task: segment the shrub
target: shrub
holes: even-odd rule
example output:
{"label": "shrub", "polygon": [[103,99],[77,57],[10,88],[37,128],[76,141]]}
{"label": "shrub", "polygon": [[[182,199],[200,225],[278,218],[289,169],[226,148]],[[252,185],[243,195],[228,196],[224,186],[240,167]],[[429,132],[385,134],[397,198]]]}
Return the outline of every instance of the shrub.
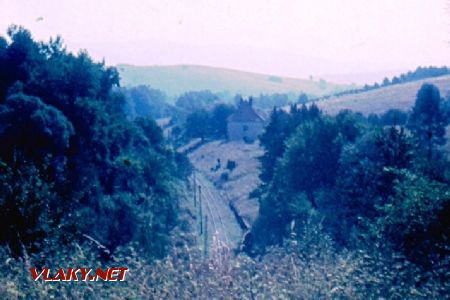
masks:
{"label": "shrub", "polygon": [[229,179],[229,173],[227,172],[223,172],[220,177],[221,180],[224,181],[228,181]]}
{"label": "shrub", "polygon": [[237,163],[236,162],[232,160],[228,160],[226,165],[226,169],[227,169],[231,172],[237,167]]}

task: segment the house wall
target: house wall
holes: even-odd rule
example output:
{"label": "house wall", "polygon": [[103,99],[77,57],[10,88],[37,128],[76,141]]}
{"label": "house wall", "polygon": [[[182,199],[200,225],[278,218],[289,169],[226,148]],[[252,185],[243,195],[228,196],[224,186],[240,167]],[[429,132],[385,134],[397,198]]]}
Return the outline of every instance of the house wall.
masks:
{"label": "house wall", "polygon": [[228,122],[227,128],[228,130],[228,138],[231,140],[239,140],[243,141],[252,142],[257,139],[259,135],[263,132],[264,126],[263,122]]}

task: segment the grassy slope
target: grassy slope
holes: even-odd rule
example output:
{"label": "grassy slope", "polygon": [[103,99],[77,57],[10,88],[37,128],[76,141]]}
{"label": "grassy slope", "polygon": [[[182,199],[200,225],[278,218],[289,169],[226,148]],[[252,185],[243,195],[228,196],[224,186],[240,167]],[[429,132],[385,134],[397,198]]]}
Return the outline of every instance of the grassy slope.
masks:
{"label": "grassy slope", "polygon": [[[212,141],[203,145],[188,155],[194,166],[205,174],[209,180],[215,184],[217,189],[223,193],[226,199],[232,202],[241,218],[249,225],[253,223],[258,213],[259,205],[257,199],[249,199],[249,193],[255,189],[260,182],[258,177],[259,173],[259,161],[256,159],[263,154],[261,149],[258,143],[248,144],[241,142]],[[231,172],[225,168],[228,160],[236,161],[236,168]],[[210,169],[217,165],[217,159],[221,159],[221,168],[215,172]],[[224,173],[229,173],[228,180],[222,180],[220,176]]]}
{"label": "grassy slope", "polygon": [[357,94],[331,98],[317,102],[317,103],[321,109],[328,113],[333,114],[337,113],[340,109],[349,109],[367,114],[374,113],[382,113],[389,109],[393,108],[408,111],[414,104],[417,92],[423,83],[432,83],[438,87],[443,97],[446,97],[449,92],[450,94],[450,76],[442,76],[444,77],[433,78],[396,85]]}
{"label": "grassy slope", "polygon": [[121,78],[121,82],[123,86],[148,85],[166,92],[171,97],[178,95],[186,91],[210,89],[213,92],[221,92],[228,91],[231,97],[238,93],[245,96],[254,95],[258,95],[261,93],[278,93],[291,92],[298,93],[302,91],[306,93],[318,96],[332,93],[337,90],[343,90],[348,88],[349,86],[327,83],[325,88],[321,87],[318,81],[273,76],[227,69],[190,65],[162,66],[154,66],[146,67],[126,65],[119,65],[118,68]]}

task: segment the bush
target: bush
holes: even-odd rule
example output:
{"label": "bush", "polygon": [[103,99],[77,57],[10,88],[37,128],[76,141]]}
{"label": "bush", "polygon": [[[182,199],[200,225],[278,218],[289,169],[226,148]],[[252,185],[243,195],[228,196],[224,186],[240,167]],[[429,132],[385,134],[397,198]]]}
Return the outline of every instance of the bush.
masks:
{"label": "bush", "polygon": [[220,177],[221,180],[224,181],[228,181],[229,179],[229,173],[227,172],[223,172]]}
{"label": "bush", "polygon": [[226,169],[227,169],[231,172],[237,167],[237,163],[236,162],[232,160],[228,160],[226,165]]}

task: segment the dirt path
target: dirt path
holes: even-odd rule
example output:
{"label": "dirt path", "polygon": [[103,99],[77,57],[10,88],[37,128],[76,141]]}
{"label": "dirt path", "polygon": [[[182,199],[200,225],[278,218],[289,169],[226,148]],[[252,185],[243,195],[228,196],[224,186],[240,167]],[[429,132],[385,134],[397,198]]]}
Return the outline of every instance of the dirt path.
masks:
{"label": "dirt path", "polygon": [[209,245],[212,246],[213,236],[221,243],[233,249],[237,247],[241,239],[242,232],[237,221],[226,200],[222,195],[206,177],[202,172],[196,170],[196,176],[197,186],[201,187],[202,208],[203,216],[208,216],[208,222],[207,226],[208,230],[208,237]]}

